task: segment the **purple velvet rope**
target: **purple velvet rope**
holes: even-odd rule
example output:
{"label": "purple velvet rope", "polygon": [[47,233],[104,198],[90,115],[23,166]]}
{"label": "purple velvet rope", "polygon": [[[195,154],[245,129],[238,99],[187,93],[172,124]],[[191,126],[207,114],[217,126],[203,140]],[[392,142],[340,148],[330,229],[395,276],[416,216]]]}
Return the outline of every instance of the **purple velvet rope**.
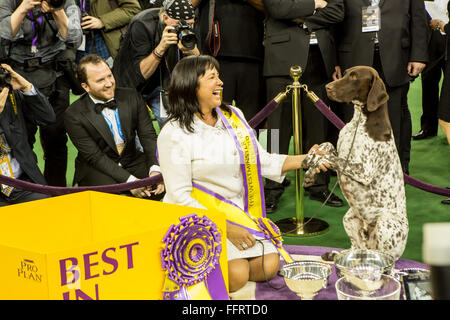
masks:
{"label": "purple velvet rope", "polygon": [[109,193],[113,193],[130,190],[158,183],[163,180],[161,174],[159,174],[154,176],[127,183],[123,183],[111,185],[76,187],[59,187],[42,185],[24,181],[2,175],[0,175],[0,183],[7,185],[12,186],[21,190],[25,190],[44,194],[57,196],[62,195],[90,190],[91,191],[95,191]]}
{"label": "purple velvet rope", "polygon": [[266,105],[266,106],[251,119],[247,122],[251,128],[255,128],[266,118],[278,107],[278,103],[276,101],[272,100]]}
{"label": "purple velvet rope", "polygon": [[[0,176],[0,183],[12,186],[19,189],[51,195],[61,195],[91,190],[108,193],[112,193],[134,189],[154,184],[163,180],[161,174],[148,178],[142,179],[134,182],[111,185],[82,187],[60,187],[46,186],[27,182],[1,175]],[[404,179],[405,183],[425,191],[445,196],[450,196],[450,189],[435,186],[421,181],[404,174]],[[320,99],[313,104],[318,108],[321,113],[340,130],[346,124]],[[275,110],[279,105],[276,101],[272,100],[248,122],[253,129],[257,126]]]}

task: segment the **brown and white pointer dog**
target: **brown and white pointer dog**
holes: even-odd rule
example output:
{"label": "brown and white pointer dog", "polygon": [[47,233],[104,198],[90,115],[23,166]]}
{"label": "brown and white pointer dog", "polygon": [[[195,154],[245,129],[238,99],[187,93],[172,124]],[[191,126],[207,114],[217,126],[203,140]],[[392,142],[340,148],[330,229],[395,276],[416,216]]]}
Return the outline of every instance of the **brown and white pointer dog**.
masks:
{"label": "brown and white pointer dog", "polygon": [[374,68],[363,66],[357,66],[347,70],[341,79],[329,83],[326,87],[329,98],[335,101],[345,103],[353,102],[355,111],[352,120],[344,126],[340,132],[337,144],[337,152],[330,143],[324,143],[318,148],[327,151],[326,155],[309,154],[305,159],[304,166],[309,168],[305,175],[304,181],[306,186],[314,181],[315,170],[323,161],[329,162],[338,175],[338,180],[342,191],[350,207],[343,219],[343,225],[350,239],[352,249],[371,249],[380,251],[390,254],[397,260],[402,254],[405,248],[409,228],[406,212],[406,204],[403,174],[388,115],[387,102],[389,98],[383,82]]}

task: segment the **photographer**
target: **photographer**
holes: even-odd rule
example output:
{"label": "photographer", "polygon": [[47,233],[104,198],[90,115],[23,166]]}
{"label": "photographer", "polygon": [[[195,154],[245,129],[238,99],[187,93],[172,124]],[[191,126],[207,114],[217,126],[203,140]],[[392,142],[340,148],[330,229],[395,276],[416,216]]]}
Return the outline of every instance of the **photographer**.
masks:
{"label": "photographer", "polygon": [[[37,159],[27,140],[27,133],[25,125],[26,120],[34,123],[40,125],[48,124],[55,120],[55,115],[51,106],[46,97],[37,90],[32,84],[17,73],[7,64],[2,64],[0,70],[0,167],[2,175],[39,184],[47,184],[37,165]],[[47,195],[21,190],[5,185],[0,185],[0,207],[12,204],[47,198]]]}
{"label": "photographer", "polygon": [[136,88],[143,96],[161,126],[164,120],[164,106],[168,106],[165,101],[161,107],[161,102],[166,100],[165,89],[168,85],[170,74],[176,64],[184,55],[199,55],[196,38],[192,29],[194,22],[194,9],[189,0],[164,0],[162,9],[148,9],[138,14],[130,23],[127,33],[122,42],[113,67],[114,74],[119,86]]}
{"label": "photographer", "polygon": [[84,40],[77,52],[77,62],[87,54],[94,53],[100,56],[107,61],[110,66],[112,66],[113,60],[116,56],[119,49],[121,36],[125,34],[127,26],[133,17],[141,11],[138,0],[110,0],[106,1],[84,0],[75,0],[80,7],[81,11],[82,19],[81,25],[83,30]]}
{"label": "photographer", "polygon": [[[6,61],[20,74],[39,89],[49,100],[56,115],[56,122],[50,125],[40,126],[40,136],[43,149],[45,162],[44,175],[49,184],[55,186],[66,186],[67,152],[67,137],[62,118],[63,113],[69,104],[69,91],[74,79],[70,77],[75,56],[70,57],[68,48],[74,49],[80,46],[82,38],[82,33],[80,23],[80,11],[73,0],[50,0],[46,1],[34,0],[0,0],[0,37],[9,42],[3,49],[7,48]],[[35,124],[26,122],[30,146],[34,145],[37,128]]]}

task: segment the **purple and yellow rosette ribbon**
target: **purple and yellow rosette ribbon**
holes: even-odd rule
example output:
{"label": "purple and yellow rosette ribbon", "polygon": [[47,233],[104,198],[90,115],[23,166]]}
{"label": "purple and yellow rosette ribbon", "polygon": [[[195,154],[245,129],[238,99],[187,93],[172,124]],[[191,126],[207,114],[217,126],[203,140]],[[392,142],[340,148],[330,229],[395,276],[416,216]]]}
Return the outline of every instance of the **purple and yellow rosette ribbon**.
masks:
{"label": "purple and yellow rosette ribbon", "polygon": [[289,255],[284,249],[282,243],[283,245],[283,240],[281,236],[281,233],[279,229],[270,219],[266,218],[253,219],[259,228],[264,234],[267,239],[271,240],[274,245],[278,250],[280,254],[287,263],[293,262],[293,259]]}
{"label": "purple and yellow rosette ribbon", "polygon": [[[163,239],[163,249],[161,252],[162,268],[166,271],[166,278],[163,291],[163,300],[214,299],[228,299],[228,295],[222,274],[219,262],[220,255],[222,251],[221,236],[215,223],[205,216],[199,218],[195,213],[190,215],[179,218],[180,222],[178,225],[171,225]],[[213,290],[209,290],[210,286]]]}

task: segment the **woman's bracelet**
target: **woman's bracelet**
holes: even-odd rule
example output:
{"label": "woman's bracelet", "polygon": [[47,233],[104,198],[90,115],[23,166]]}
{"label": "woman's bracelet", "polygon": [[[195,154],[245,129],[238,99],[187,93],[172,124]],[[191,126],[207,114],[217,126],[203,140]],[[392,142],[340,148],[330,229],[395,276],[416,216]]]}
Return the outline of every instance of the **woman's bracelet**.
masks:
{"label": "woman's bracelet", "polygon": [[163,57],[164,56],[160,54],[156,51],[156,47],[152,52],[152,53],[158,61],[161,61]]}

